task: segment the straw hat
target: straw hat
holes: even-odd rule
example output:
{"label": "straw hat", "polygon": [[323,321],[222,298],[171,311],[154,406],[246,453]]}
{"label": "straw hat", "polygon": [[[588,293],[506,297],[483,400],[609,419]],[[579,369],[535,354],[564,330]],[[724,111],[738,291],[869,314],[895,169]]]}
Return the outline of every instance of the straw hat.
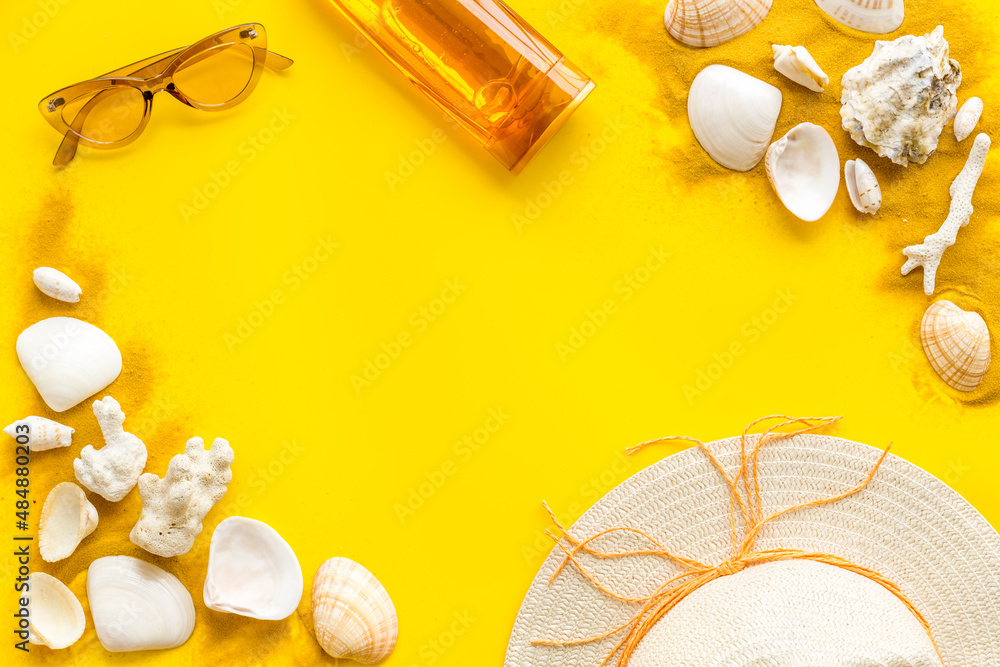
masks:
{"label": "straw hat", "polygon": [[[616,647],[635,624],[602,639],[566,644],[602,635],[638,619],[646,625],[627,661],[628,667],[852,666],[933,667],[1000,667],[1000,536],[972,506],[938,479],[900,458],[860,443],[804,432],[767,442],[758,450],[759,516],[766,518],[785,509],[857,490],[850,496],[825,504],[801,507],[761,524],[752,552],[828,554],[836,564],[800,557],[733,564],[734,547],[757,521],[746,521],[723,470],[744,500],[754,497],[751,453],[761,437],[731,438],[676,453],[636,474],[603,497],[570,528],[542,566],[522,603],[508,646],[505,667],[593,667],[618,664],[623,651]],[[606,555],[666,550],[712,570],[674,606],[658,617],[640,616],[646,602],[668,581],[698,568],[659,554]],[[869,484],[862,483],[877,468]]]}

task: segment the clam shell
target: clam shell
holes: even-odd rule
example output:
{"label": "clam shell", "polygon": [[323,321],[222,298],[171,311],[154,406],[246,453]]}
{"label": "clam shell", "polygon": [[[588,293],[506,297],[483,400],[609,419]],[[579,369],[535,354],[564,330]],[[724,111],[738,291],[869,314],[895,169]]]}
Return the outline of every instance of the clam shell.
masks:
{"label": "clam shell", "polygon": [[87,578],[87,593],[91,611],[99,641],[106,650],[114,652],[172,648],[183,644],[192,634],[195,623],[195,611],[191,596],[176,577],[153,565],[129,556],[112,556],[97,559],[89,566]]}
{"label": "clam shell", "polygon": [[669,33],[678,41],[696,47],[710,47],[726,42],[747,32],[760,23],[767,16],[773,0],[670,0],[665,8],[664,17],[664,24]]}
{"label": "clam shell", "polygon": [[852,203],[858,211],[874,215],[880,207],[882,198],[879,184],[874,174],[868,165],[861,159],[845,161],[845,184]]}
{"label": "clam shell", "polygon": [[81,604],[72,591],[57,579],[43,572],[35,571],[28,576],[27,589],[24,595],[29,601],[30,618],[29,623],[29,642],[48,646],[53,649],[63,649],[75,643],[83,634],[85,627],[85,615]]}
{"label": "clam shell", "polygon": [[118,347],[108,335],[89,323],[70,317],[54,317],[37,322],[23,331],[16,341],[16,351],[21,365],[48,406],[56,412],[65,411],[106,387],[118,377],[122,368],[122,358]]}
{"label": "clam shell", "polygon": [[825,129],[811,123],[801,123],[768,148],[765,160],[767,175],[773,188],[788,210],[804,221],[816,221],[830,209],[839,188],[840,176],[839,156],[832,139]]}
{"label": "clam shell", "polygon": [[34,270],[33,275],[33,280],[38,289],[45,294],[57,300],[74,303],[79,302],[82,291],[79,285],[65,274],[51,267],[41,267]]}
{"label": "clam shell", "polygon": [[34,452],[43,451],[59,447],[70,446],[74,429],[49,419],[36,416],[28,416],[9,425],[2,430],[20,443],[27,446]]}
{"label": "clam shell", "polygon": [[347,658],[363,664],[376,664],[390,655],[396,643],[398,624],[395,608],[384,587],[367,569],[350,559],[337,557],[326,561],[318,570],[312,587],[312,606],[316,637],[324,651],[335,658]]}
{"label": "clam shell", "polygon": [[895,31],[902,24],[904,17],[904,0],[890,0],[883,2],[874,2],[870,0],[815,0],[816,4],[826,13],[843,25],[868,33],[883,34]]}
{"label": "clam shell", "polygon": [[761,160],[771,140],[781,107],[782,95],[777,88],[737,70],[723,65],[709,65],[695,77],[688,96],[688,116],[693,131],[700,144],[717,163],[737,171],[749,171]]}
{"label": "clam shell", "polygon": [[98,524],[98,514],[96,509],[88,500],[83,490],[75,484],[68,482],[57,484],[49,493],[41,511],[39,527],[39,549],[42,559],[48,562],[55,562],[70,556],[82,540],[93,532]]}
{"label": "clam shell", "polygon": [[989,332],[986,323],[978,313],[963,310],[950,301],[942,300],[932,304],[924,314],[921,324],[921,340],[924,351],[931,365],[940,377],[953,388],[967,392],[975,390],[987,372],[991,361]]}
{"label": "clam shell", "polygon": [[972,97],[967,100],[958,111],[955,118],[953,127],[956,139],[960,142],[967,138],[973,131],[978,123],[984,108],[984,104],[982,99],[978,97]]}
{"label": "clam shell", "polygon": [[796,46],[772,45],[775,69],[789,79],[815,92],[822,92],[825,86],[829,84],[829,78],[803,46]]}
{"label": "clam shell", "polygon": [[265,523],[239,516],[228,518],[219,523],[212,535],[207,573],[203,593],[205,605],[211,609],[266,620],[279,620],[290,616],[297,608],[303,592],[303,578],[300,565],[292,549],[276,531]]}

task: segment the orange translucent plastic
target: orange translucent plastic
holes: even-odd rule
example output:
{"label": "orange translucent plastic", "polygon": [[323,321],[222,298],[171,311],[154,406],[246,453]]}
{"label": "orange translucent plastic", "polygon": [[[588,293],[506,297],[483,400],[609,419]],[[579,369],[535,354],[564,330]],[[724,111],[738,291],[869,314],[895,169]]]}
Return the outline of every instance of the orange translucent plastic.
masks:
{"label": "orange translucent plastic", "polygon": [[39,104],[41,114],[64,138],[53,160],[53,165],[62,166],[74,158],[79,144],[101,149],[122,147],[131,143],[141,134],[150,117],[153,95],[163,90],[186,105],[205,111],[215,111],[227,109],[243,101],[255,88],[265,66],[278,70],[287,69],[293,60],[267,50],[266,32],[261,24],[244,24],[220,31],[194,44],[154,56],[95,78],[59,90],[45,97]]}

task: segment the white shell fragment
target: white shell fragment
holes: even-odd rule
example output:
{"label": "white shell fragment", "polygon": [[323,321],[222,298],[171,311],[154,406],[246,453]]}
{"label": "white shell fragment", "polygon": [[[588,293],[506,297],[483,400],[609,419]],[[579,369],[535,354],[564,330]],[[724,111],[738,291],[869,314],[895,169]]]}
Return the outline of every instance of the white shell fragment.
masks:
{"label": "white shell fragment", "polygon": [[861,159],[849,160],[845,163],[845,184],[852,203],[858,211],[872,215],[876,213],[880,207],[882,199],[880,187],[876,177],[868,165]]}
{"label": "white shell fragment", "polygon": [[41,267],[34,270],[33,275],[34,282],[38,289],[45,294],[60,301],[74,303],[79,302],[82,291],[79,285],[65,274],[53,268],[47,267]]}
{"label": "white shell fragment", "polygon": [[122,368],[122,356],[114,341],[105,333],[89,323],[70,317],[53,317],[38,322],[24,330],[17,339],[16,350],[21,365],[48,406],[56,412],[63,412],[105,388],[117,378]]}
{"label": "white shell fragment", "polygon": [[47,496],[41,512],[39,526],[39,551],[43,560],[50,562],[55,562],[66,558],[72,554],[81,541],[95,530],[98,524],[98,514],[96,508],[90,503],[82,489],[71,482],[64,482],[55,486]]}
{"label": "white shell fragment", "polygon": [[990,367],[991,357],[989,333],[986,323],[978,313],[964,310],[947,300],[942,300],[932,304],[925,313],[921,323],[921,340],[924,351],[932,367],[947,384],[961,391],[970,392],[977,388]]}
{"label": "white shell fragment", "polygon": [[346,658],[362,664],[373,664],[385,659],[393,652],[398,632],[398,620],[394,606],[385,588],[367,569],[350,559],[337,557],[328,560],[317,570],[312,589],[312,607],[316,639],[327,654],[335,658]]}
{"label": "white shell fragment", "polygon": [[190,594],[175,576],[149,563],[127,556],[112,556],[96,559],[89,567],[87,577],[87,592],[91,613],[99,641],[106,650],[116,652],[173,648],[186,642],[192,633],[195,625],[195,608]]}
{"label": "white shell fragment", "polygon": [[903,253],[908,258],[901,270],[902,275],[906,275],[916,267],[921,266],[924,272],[924,293],[929,296],[934,292],[937,269],[944,251],[955,243],[959,228],[967,225],[973,212],[972,199],[974,191],[984,167],[991,142],[989,135],[981,133],[976,138],[965,165],[950,187],[951,202],[949,214],[937,232],[927,236],[921,244],[904,248]]}
{"label": "white shell fragment", "polygon": [[984,104],[982,99],[978,97],[971,97],[962,106],[955,117],[953,128],[957,141],[962,142],[972,133],[978,123],[984,108]]}
{"label": "white shell fragment", "polygon": [[217,437],[209,450],[205,450],[203,439],[196,437],[187,441],[184,454],[175,455],[169,463],[166,476],[162,479],[152,473],[144,473],[137,482],[142,500],[142,512],[130,535],[131,542],[158,556],[169,557],[188,553],[202,528],[202,520],[207,513],[224,495],[232,475],[230,467],[234,459],[234,453],[228,442]]}
{"label": "white shell fragment", "polygon": [[669,0],[664,13],[664,24],[668,32],[677,40],[688,45],[698,47],[709,47],[718,45],[746,33],[761,22],[768,14],[773,0]]}
{"label": "white shell fragment", "polygon": [[832,139],[825,129],[811,123],[801,123],[769,147],[765,161],[767,174],[773,188],[787,209],[803,221],[816,221],[830,209],[839,188],[840,176],[839,156]]}
{"label": "white shell fragment", "polygon": [[85,629],[85,615],[81,604],[72,591],[57,579],[43,572],[34,571],[28,577],[27,588],[23,594],[29,601],[30,618],[29,623],[29,642],[47,646],[52,649],[61,649],[69,647],[81,637]]}
{"label": "white shell fragment", "polygon": [[949,46],[943,35],[943,28],[939,25],[932,33],[919,37],[908,35],[892,41],[877,41],[871,56],[845,73],[842,80],[841,113],[844,128],[859,145],[871,147],[877,154],[905,167],[910,163],[923,164],[936,149],[941,131],[955,116],[957,105],[956,90],[962,82],[961,69],[956,61],[949,59]]}
{"label": "white shell fragment", "polygon": [[781,107],[782,95],[777,88],[737,70],[723,65],[709,65],[696,76],[689,91],[688,104],[689,121],[696,138],[709,155],[722,166],[738,171],[749,171],[761,160],[771,140]]}
{"label": "white shell fragment", "polygon": [[865,0],[815,0],[816,4],[825,12],[843,25],[865,32],[880,34],[892,32],[901,26],[904,18],[904,0],[885,0],[881,1]]}
{"label": "white shell fragment", "polygon": [[793,81],[815,92],[822,92],[829,83],[829,78],[803,46],[794,46],[772,45],[774,61],[774,67],[777,71]]}
{"label": "white shell fragment", "polygon": [[28,416],[11,424],[3,429],[5,433],[11,436],[20,444],[29,447],[32,452],[44,451],[55,448],[70,446],[75,429],[46,418],[35,416]]}
{"label": "white shell fragment", "polygon": [[293,614],[300,603],[303,590],[303,577],[300,565],[291,547],[275,530],[265,523],[236,515],[219,523],[212,535],[207,574],[203,592],[205,605],[210,609],[266,620],[281,620]]}
{"label": "white shell fragment", "polygon": [[114,398],[107,396],[102,400],[93,402],[93,410],[107,445],[96,451],[91,444],[81,449],[80,458],[74,459],[74,468],[77,480],[86,488],[112,502],[120,501],[135,485],[146,463],[147,453],[145,445],[139,438],[123,429],[124,415],[119,404]]}

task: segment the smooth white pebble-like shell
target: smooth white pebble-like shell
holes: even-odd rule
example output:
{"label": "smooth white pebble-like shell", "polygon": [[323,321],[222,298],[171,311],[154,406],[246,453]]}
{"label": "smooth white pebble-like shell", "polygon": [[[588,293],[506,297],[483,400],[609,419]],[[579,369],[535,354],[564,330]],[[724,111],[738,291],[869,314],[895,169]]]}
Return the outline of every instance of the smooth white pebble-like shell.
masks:
{"label": "smooth white pebble-like shell", "polygon": [[769,147],[765,160],[767,174],[773,188],[787,209],[803,221],[816,221],[830,209],[839,188],[840,176],[839,155],[832,139],[825,129],[811,123],[802,123],[793,128],[784,136]]}
{"label": "smooth white pebble-like shell", "polygon": [[882,199],[880,186],[874,174],[868,165],[861,158],[845,162],[845,184],[851,201],[857,210],[863,213],[874,215],[880,207]]}
{"label": "smooth white pebble-like shell", "polygon": [[55,562],[66,558],[72,554],[81,541],[95,530],[98,524],[98,514],[96,508],[89,502],[84,491],[74,483],[64,482],[55,486],[47,496],[42,509],[39,522],[39,551],[43,560],[50,562]]}
{"label": "smooth white pebble-like shell", "polygon": [[978,97],[970,97],[962,106],[957,113],[954,122],[953,127],[956,138],[959,142],[964,141],[975,129],[979,121],[984,109],[984,104],[982,99]]}
{"label": "smooth white pebble-like shell", "polygon": [[970,392],[977,388],[989,369],[991,360],[990,337],[988,327],[980,314],[973,311],[965,311],[950,301],[942,300],[934,303],[926,310],[921,323],[921,340],[924,351],[932,367],[947,384],[961,391]]}
{"label": "smooth white pebble-like shell", "polygon": [[664,12],[664,26],[673,37],[685,44],[697,47],[710,47],[726,42],[747,32],[764,20],[772,6],[772,0],[669,0]]}
{"label": "smooth white pebble-like shell", "polygon": [[350,559],[338,557],[327,560],[317,571],[312,588],[312,607],[316,637],[323,650],[334,658],[346,658],[362,664],[373,664],[385,659],[393,652],[398,632],[398,620],[394,606],[385,588],[367,569]]}
{"label": "smooth white pebble-like shell", "polygon": [[15,439],[18,443],[29,447],[32,452],[44,451],[55,448],[70,446],[75,429],[46,418],[37,416],[28,416],[11,424],[2,430]]}
{"label": "smooth white pebble-like shell", "polygon": [[905,14],[903,0],[815,0],[816,4],[827,14],[845,26],[868,33],[883,34],[892,32],[901,26]]}
{"label": "smooth white pebble-like shell", "polygon": [[86,620],[82,605],[70,589],[57,579],[43,572],[35,571],[28,576],[28,588],[24,595],[29,601],[29,642],[47,646],[53,649],[61,649],[69,647],[81,637],[85,629]]}
{"label": "smooth white pebble-like shell", "polygon": [[772,51],[774,59],[774,68],[780,73],[791,80],[815,92],[822,92],[825,86],[829,84],[829,78],[823,71],[815,60],[803,46],[772,45]]}
{"label": "smooth white pebble-like shell", "polygon": [[38,289],[45,294],[57,300],[73,303],[79,302],[82,291],[79,285],[65,274],[51,267],[41,267],[33,270],[33,280]]}

